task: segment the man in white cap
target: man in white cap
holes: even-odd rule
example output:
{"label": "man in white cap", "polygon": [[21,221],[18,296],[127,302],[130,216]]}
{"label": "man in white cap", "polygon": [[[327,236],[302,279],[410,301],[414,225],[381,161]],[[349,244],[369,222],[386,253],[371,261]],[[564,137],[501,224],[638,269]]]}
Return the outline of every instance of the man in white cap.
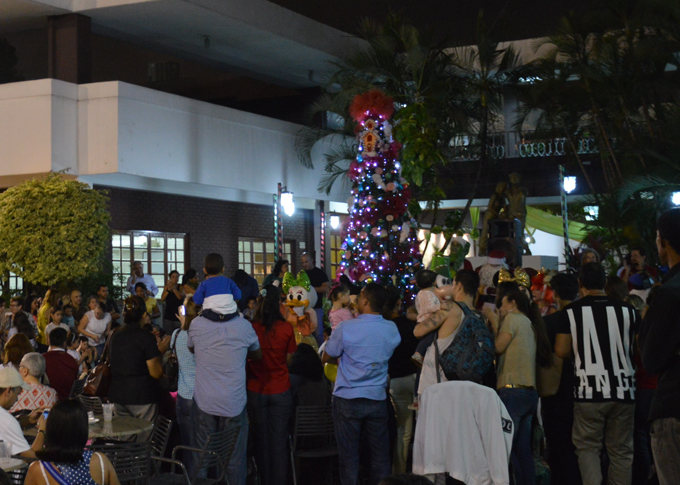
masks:
{"label": "man in white cap", "polygon": [[11,367],[0,368],[0,438],[10,449],[11,455],[19,455],[25,458],[36,458],[35,451],[43,448],[45,429],[45,420],[42,416],[43,408],[37,409],[25,418],[27,425],[38,423],[38,433],[32,446],[29,446],[23,434],[19,421],[10,414],[8,410],[13,406],[22,390],[31,390],[30,386],[24,381],[18,371]]}

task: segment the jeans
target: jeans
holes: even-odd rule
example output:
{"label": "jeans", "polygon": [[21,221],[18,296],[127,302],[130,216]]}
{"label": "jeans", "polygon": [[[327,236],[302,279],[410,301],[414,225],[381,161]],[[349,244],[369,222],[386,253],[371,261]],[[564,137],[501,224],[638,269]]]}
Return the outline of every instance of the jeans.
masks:
{"label": "jeans", "polygon": [[680,420],[676,418],[669,418],[657,419],[652,422],[651,439],[653,454],[660,485],[677,485],[680,481]]}
{"label": "jeans", "polygon": [[286,485],[288,476],[288,446],[289,422],[293,406],[292,393],[290,389],[283,393],[277,394],[264,394],[248,391],[248,405],[254,441],[254,453],[262,485]]}
{"label": "jeans", "polygon": [[346,399],[334,395],[332,403],[333,418],[339,453],[339,468],[341,485],[358,485],[358,479],[360,439],[364,429],[364,435],[370,454],[370,478],[369,485],[378,485],[383,478],[390,476],[391,472],[391,466],[389,452],[389,446],[387,406],[385,400],[373,400],[364,398]]}
{"label": "jeans", "polygon": [[413,403],[415,388],[415,373],[401,378],[395,378],[390,380],[390,393],[395,405],[397,432],[396,444],[393,457],[393,474],[402,474],[406,472],[406,467],[410,442],[412,436],[414,416],[414,411],[409,409],[408,406]]}
{"label": "jeans", "polygon": [[651,424],[648,419],[652,401],[655,391],[654,389],[636,389],[635,394],[634,435],[633,481],[632,485],[645,485],[650,473],[652,452],[650,436]]}
{"label": "jeans", "polygon": [[[193,429],[191,419],[191,412],[193,404],[193,399],[186,399],[177,394],[176,412],[176,416],[178,423],[182,441],[182,445],[186,446],[195,447]],[[190,477],[193,477],[194,470],[196,459],[195,453],[182,450],[182,460],[186,467]]]}
{"label": "jeans", "polygon": [[314,309],[316,314],[317,318],[317,328],[314,334],[319,346],[323,343],[324,339],[323,329],[324,325],[323,321],[324,317],[324,312],[323,308],[318,308]]}
{"label": "jeans", "polygon": [[515,432],[513,436],[513,443],[511,455],[511,461],[517,485],[535,485],[536,481],[535,472],[535,466],[532,453],[531,442],[532,419],[537,410],[538,400],[538,395],[535,390],[512,388],[500,388],[497,392],[513,421]]}
{"label": "jeans", "polygon": [[[247,474],[247,455],[248,424],[247,411],[245,407],[239,415],[232,417],[215,416],[201,411],[194,400],[192,407],[191,416],[194,429],[194,445],[198,448],[203,448],[210,433],[223,430],[240,429],[229,461],[227,467],[226,476],[230,485],[245,485]],[[202,468],[197,475],[201,478],[207,477],[208,470]]]}
{"label": "jeans", "polygon": [[611,485],[630,484],[632,479],[634,410],[635,403],[610,402],[597,403],[579,402],[574,403],[574,412],[573,441],[575,446],[582,478],[584,485],[601,485],[602,481],[601,458],[601,453],[604,441],[609,459],[607,483]]}

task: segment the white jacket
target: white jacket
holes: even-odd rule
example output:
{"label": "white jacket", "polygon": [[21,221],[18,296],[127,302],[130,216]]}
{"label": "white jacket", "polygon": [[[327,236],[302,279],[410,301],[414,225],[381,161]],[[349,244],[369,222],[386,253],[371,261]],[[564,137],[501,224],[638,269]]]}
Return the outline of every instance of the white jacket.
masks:
{"label": "white jacket", "polygon": [[509,485],[508,464],[512,445],[513,423],[504,405],[494,390],[475,383],[464,381],[452,381],[429,386],[421,396],[413,454],[413,472],[422,475],[448,472],[452,477],[469,485]]}

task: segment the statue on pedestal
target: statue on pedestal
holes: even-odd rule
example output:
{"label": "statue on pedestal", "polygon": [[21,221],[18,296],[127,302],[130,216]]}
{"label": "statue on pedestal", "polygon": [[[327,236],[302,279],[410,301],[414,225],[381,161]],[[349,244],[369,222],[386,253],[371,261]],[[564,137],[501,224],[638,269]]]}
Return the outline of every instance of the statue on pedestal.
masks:
{"label": "statue on pedestal", "polygon": [[488,207],[484,214],[482,231],[479,240],[479,246],[478,255],[483,256],[488,254],[488,233],[489,221],[500,217],[502,212],[507,210],[506,196],[507,182],[501,182],[497,184],[494,194],[490,198]]}
{"label": "statue on pedestal", "polygon": [[506,214],[504,218],[511,219],[518,219],[521,223],[521,240],[524,254],[528,255],[532,254],[524,237],[524,233],[526,226],[527,211],[526,206],[527,191],[526,187],[520,185],[521,177],[518,173],[509,174],[510,184],[507,188],[505,193],[508,203]]}
{"label": "statue on pedestal", "polygon": [[527,213],[526,206],[527,191],[526,187],[520,185],[521,177],[518,173],[513,173],[509,175],[510,184],[503,182],[499,182],[496,187],[494,194],[490,198],[488,207],[484,214],[481,234],[479,240],[478,256],[488,255],[489,224],[491,220],[502,219],[512,221],[516,219],[521,222],[520,235],[523,254],[531,255],[531,253],[524,237]]}

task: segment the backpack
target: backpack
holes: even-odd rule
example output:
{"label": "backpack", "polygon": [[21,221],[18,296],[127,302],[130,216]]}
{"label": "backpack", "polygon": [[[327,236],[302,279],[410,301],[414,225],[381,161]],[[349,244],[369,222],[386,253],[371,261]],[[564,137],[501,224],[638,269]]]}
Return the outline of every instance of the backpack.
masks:
{"label": "backpack", "polygon": [[441,355],[435,338],[435,362],[437,366],[437,377],[439,382],[439,366],[443,370],[444,374],[449,381],[460,380],[482,383],[482,379],[492,368],[495,356],[495,350],[494,337],[487,327],[482,317],[478,312],[470,310],[464,303],[454,302],[460,307],[464,314],[460,330],[451,343]]}

